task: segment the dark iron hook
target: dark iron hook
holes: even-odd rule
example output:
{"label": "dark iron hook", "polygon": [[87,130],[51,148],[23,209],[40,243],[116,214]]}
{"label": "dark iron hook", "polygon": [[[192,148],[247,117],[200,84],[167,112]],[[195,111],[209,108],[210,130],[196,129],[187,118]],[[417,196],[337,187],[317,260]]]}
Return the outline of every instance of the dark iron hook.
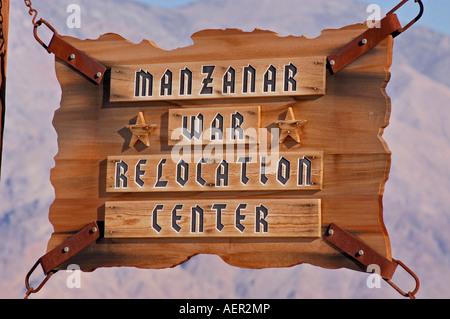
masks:
{"label": "dark iron hook", "polygon": [[[409,28],[421,18],[424,12],[424,6],[421,0],[415,0],[415,2],[419,4],[420,10],[419,14],[411,21],[405,26],[401,29],[397,31],[396,31],[392,34],[394,38],[395,37],[407,30]],[[387,14],[387,15],[392,14],[395,12],[407,2],[410,0],[403,0],[395,7],[390,11]]]}

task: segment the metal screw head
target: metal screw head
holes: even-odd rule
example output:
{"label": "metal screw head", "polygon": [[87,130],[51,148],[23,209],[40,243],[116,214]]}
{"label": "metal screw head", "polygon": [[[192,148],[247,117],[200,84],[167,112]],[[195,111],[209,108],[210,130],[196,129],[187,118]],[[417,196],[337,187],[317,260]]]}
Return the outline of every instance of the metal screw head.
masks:
{"label": "metal screw head", "polygon": [[69,250],[69,246],[68,248],[67,246],[63,248],[63,253],[67,253]]}
{"label": "metal screw head", "polygon": [[335,64],[335,60],[332,60],[329,62],[331,66],[334,66]]}
{"label": "metal screw head", "polygon": [[334,234],[334,230],[333,229],[329,229],[328,232],[329,235],[333,235]]}
{"label": "metal screw head", "polygon": [[363,45],[367,44],[368,40],[365,38],[361,40],[361,44]]}
{"label": "metal screw head", "polygon": [[103,75],[102,74],[101,72],[97,72],[95,76],[95,78],[99,78]]}
{"label": "metal screw head", "polygon": [[72,53],[69,57],[69,60],[71,60],[75,59],[76,55],[75,57],[75,54]]}
{"label": "metal screw head", "polygon": [[363,250],[359,250],[357,254],[359,256],[360,256],[364,255],[364,251]]}

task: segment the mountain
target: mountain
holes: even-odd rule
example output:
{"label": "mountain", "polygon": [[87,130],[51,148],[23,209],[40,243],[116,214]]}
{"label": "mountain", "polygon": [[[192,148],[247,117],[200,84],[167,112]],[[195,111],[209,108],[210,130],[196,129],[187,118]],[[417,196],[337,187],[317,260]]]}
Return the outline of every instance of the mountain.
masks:
{"label": "mountain", "polygon": [[[450,113],[447,103],[450,99],[450,37],[424,28],[415,26],[395,39],[392,78],[386,89],[392,101],[391,122],[383,135],[393,153],[390,178],[386,185],[384,200],[384,222],[390,236],[393,256],[408,265],[422,280],[417,298],[450,298],[450,233],[445,230],[450,224],[450,216],[447,212],[450,205],[450,128],[448,124]],[[49,176],[57,150],[57,137],[52,125],[54,111],[59,107],[61,91],[54,72],[54,59],[33,39],[31,19],[22,1],[11,1],[6,118],[0,201],[0,298],[22,298],[25,294],[24,277],[36,260],[44,254],[52,228],[48,220],[48,209],[55,197]],[[74,0],[42,0],[33,2],[41,17],[47,19],[61,34],[94,39],[105,33],[114,32],[136,43],[148,38],[166,50],[190,45],[193,32],[209,28],[238,28],[248,31],[258,28],[274,31],[283,36],[296,35],[319,36],[321,29],[336,28],[365,21],[367,5],[351,0],[317,0],[313,2],[304,0],[201,0],[185,7],[172,9],[154,8],[132,2],[113,0],[79,0],[82,21],[80,30],[66,27],[67,8]],[[367,274],[344,269],[330,270],[304,264],[289,268],[252,270],[228,266],[218,256],[194,256],[183,265],[171,269],[147,270],[128,268],[98,269],[91,273],[81,273],[81,289],[68,289],[66,284],[69,274],[62,272],[55,275],[35,298],[403,298],[384,282],[379,289],[369,289],[366,285]],[[406,291],[415,285],[410,277],[398,270],[393,280]],[[42,39],[49,36],[44,27],[39,32]],[[42,279],[37,272],[32,282]]]}

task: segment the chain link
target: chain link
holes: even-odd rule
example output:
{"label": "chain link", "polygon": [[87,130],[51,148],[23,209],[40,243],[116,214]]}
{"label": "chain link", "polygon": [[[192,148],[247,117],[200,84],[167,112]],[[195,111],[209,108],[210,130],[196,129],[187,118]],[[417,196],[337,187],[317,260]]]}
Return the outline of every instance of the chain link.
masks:
{"label": "chain link", "polygon": [[38,13],[38,11],[33,8],[32,9],[32,5],[31,0],[24,0],[25,5],[29,8],[29,10],[28,12],[30,16],[33,16],[32,24],[36,27],[40,26],[40,23],[36,21]]}
{"label": "chain link", "polygon": [[3,13],[3,4],[1,0],[0,3],[0,54],[3,56],[5,54],[4,49],[5,42],[4,35],[4,28],[3,24],[4,20]]}
{"label": "chain link", "polygon": [[39,27],[43,24],[49,28],[52,33],[57,34],[57,32],[46,20],[42,19],[42,18],[36,21],[38,15],[38,11],[33,8],[32,5],[31,0],[24,0],[25,5],[29,8],[28,12],[30,16],[33,16],[32,22],[34,27],[33,33],[36,40],[48,51],[48,46],[45,44],[43,42],[39,37],[37,31],[38,27]]}

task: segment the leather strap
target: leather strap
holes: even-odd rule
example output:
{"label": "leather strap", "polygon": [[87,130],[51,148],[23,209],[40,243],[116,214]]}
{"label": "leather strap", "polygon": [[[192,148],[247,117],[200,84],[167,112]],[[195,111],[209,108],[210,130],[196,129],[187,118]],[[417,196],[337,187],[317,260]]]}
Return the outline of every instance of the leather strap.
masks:
{"label": "leather strap", "polygon": [[396,14],[389,14],[380,21],[380,27],[370,28],[341,48],[332,53],[328,58],[328,67],[333,75],[355,60],[370,50],[390,35],[402,29],[402,27],[398,19]]}
{"label": "leather strap", "polygon": [[44,272],[46,274],[55,269],[74,256],[84,249],[92,243],[96,241],[100,236],[100,232],[97,223],[93,222],[86,226],[77,233],[47,253],[39,259]]}
{"label": "leather strap", "polygon": [[392,278],[398,265],[396,262],[388,260],[366,244],[361,240],[335,224],[330,224],[328,231],[324,238],[326,240],[342,251],[360,265],[365,272],[370,265],[378,265],[380,268],[380,275],[383,279],[388,280]]}
{"label": "leather strap", "polygon": [[47,50],[52,53],[59,58],[66,62],[71,66],[83,74],[95,83],[99,84],[102,80],[107,69],[102,65],[83,52],[79,50],[62,39],[60,35],[55,33],[53,36],[51,41],[48,46]]}
{"label": "leather strap", "polygon": [[[25,300],[32,293],[36,293],[41,289],[54,273],[58,272],[57,268],[74,256],[93,243],[100,237],[100,231],[97,222],[92,222],[86,226],[74,235],[50,251],[40,258],[38,260],[26,275],[25,282],[27,290]],[[38,266],[39,264],[41,265],[45,276],[45,278],[39,285],[37,289],[30,286],[30,278],[32,274]]]}
{"label": "leather strap", "polygon": [[[44,19],[41,19],[35,23],[33,32],[35,38],[47,51],[47,52],[55,54],[55,56],[64,61],[77,70],[98,85],[102,81],[107,68],[86,54],[65,41],[58,33],[53,26]],[[38,28],[44,24],[53,34],[53,37],[48,45],[41,40],[38,35]]]}

